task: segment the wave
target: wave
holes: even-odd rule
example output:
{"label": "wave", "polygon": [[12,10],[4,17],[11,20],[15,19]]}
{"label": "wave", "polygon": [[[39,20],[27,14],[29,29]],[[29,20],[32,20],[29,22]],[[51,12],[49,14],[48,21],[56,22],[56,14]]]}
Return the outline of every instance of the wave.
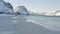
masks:
{"label": "wave", "polygon": [[[37,24],[37,25],[42,26],[45,28],[49,30],[56,31],[60,32],[60,27],[59,26],[56,26],[52,23],[52,24],[47,24],[46,22],[40,21],[38,22],[38,21],[34,21],[34,20],[28,19],[27,21],[31,23]],[[53,25],[52,25],[53,24]]]}

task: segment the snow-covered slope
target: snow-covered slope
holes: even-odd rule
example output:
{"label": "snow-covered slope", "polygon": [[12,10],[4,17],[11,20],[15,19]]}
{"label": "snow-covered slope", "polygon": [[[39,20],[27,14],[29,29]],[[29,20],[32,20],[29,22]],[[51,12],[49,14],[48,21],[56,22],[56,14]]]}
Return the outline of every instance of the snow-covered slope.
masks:
{"label": "snow-covered slope", "polygon": [[13,9],[13,6],[8,2],[4,4],[8,7],[8,8]]}
{"label": "snow-covered slope", "polygon": [[5,1],[1,0],[0,1],[0,12],[9,13],[15,13],[12,11],[14,10],[9,7],[12,5],[7,5],[7,3]]}
{"label": "snow-covered slope", "polygon": [[55,12],[56,17],[57,16],[60,16],[60,10],[59,10]]}
{"label": "snow-covered slope", "polygon": [[30,13],[29,12],[24,6],[18,6],[15,10],[16,13],[25,14],[25,15]]}
{"label": "snow-covered slope", "polygon": [[58,11],[47,12],[48,13],[42,13],[42,15],[49,16],[60,16],[60,10],[56,10]]}

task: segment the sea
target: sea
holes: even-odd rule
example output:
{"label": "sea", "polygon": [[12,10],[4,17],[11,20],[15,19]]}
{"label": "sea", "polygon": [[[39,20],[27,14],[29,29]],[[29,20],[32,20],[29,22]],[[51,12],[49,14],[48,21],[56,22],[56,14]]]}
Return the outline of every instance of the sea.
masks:
{"label": "sea", "polygon": [[60,17],[55,16],[57,17],[51,16],[35,16],[29,15],[31,16],[27,15],[17,15],[19,16],[12,15],[9,16],[9,15],[4,16],[6,15],[1,16],[0,14],[0,34],[60,34]]}

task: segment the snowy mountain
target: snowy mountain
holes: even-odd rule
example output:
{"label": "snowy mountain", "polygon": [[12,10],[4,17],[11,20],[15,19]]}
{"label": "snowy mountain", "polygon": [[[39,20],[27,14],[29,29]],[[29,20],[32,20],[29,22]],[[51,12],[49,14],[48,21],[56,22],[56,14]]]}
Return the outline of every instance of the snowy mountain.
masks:
{"label": "snowy mountain", "polygon": [[39,16],[40,14],[36,12],[30,11],[29,10],[29,15]]}
{"label": "snowy mountain", "polygon": [[[27,10],[25,6],[18,6],[15,10],[15,11],[14,13],[13,7],[8,1],[8,3],[2,0],[0,0],[0,14],[4,14],[2,13],[7,14],[18,14],[31,15],[39,15],[38,13],[35,13]],[[60,16],[60,10],[56,10],[58,11],[47,12],[49,13],[45,13],[39,14],[41,15],[48,16]]]}
{"label": "snowy mountain", "polygon": [[18,6],[15,10],[16,13],[21,14],[25,14],[23,15],[29,14],[29,11],[23,6]]}
{"label": "snowy mountain", "polygon": [[1,0],[0,1],[0,13],[14,13],[13,10],[13,9],[10,3],[6,3],[5,1]]}
{"label": "snowy mountain", "polygon": [[59,10],[55,12],[56,17],[57,16],[60,16],[60,10]]}
{"label": "snowy mountain", "polygon": [[31,11],[29,11],[24,7],[26,6],[18,6],[15,10],[15,12],[19,14],[30,15],[40,15],[37,13],[35,13]]}
{"label": "snowy mountain", "polygon": [[7,14],[18,14],[29,15],[38,15],[34,13],[31,13],[27,10],[25,6],[18,6],[15,10],[15,11],[14,13],[13,6],[11,4],[6,2],[2,0],[0,0],[0,14],[4,14],[2,13]]}
{"label": "snowy mountain", "polygon": [[5,3],[5,4],[8,8],[13,9],[13,6],[9,3]]}
{"label": "snowy mountain", "polygon": [[56,10],[58,11],[47,12],[48,13],[43,13],[40,15],[49,16],[60,16],[60,10]]}

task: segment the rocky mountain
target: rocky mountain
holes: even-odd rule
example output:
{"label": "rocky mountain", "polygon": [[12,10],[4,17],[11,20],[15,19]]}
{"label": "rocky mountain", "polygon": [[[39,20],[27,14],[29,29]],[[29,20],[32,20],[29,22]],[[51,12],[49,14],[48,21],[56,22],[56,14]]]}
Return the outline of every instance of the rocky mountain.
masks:
{"label": "rocky mountain", "polygon": [[27,10],[25,6],[18,6],[15,10],[14,12],[13,7],[9,2],[6,2],[2,0],[0,0],[0,14],[18,14],[29,15],[37,15],[34,13],[29,13],[31,12]]}
{"label": "rocky mountain", "polygon": [[5,3],[5,4],[8,8],[13,9],[13,6],[9,3]]}
{"label": "rocky mountain", "polygon": [[16,13],[21,14],[26,14],[24,15],[29,14],[29,11],[24,7],[26,6],[18,6],[15,10]]}
{"label": "rocky mountain", "polygon": [[6,2],[2,0],[0,0],[0,13],[14,13],[13,10],[13,8],[11,4]]}

